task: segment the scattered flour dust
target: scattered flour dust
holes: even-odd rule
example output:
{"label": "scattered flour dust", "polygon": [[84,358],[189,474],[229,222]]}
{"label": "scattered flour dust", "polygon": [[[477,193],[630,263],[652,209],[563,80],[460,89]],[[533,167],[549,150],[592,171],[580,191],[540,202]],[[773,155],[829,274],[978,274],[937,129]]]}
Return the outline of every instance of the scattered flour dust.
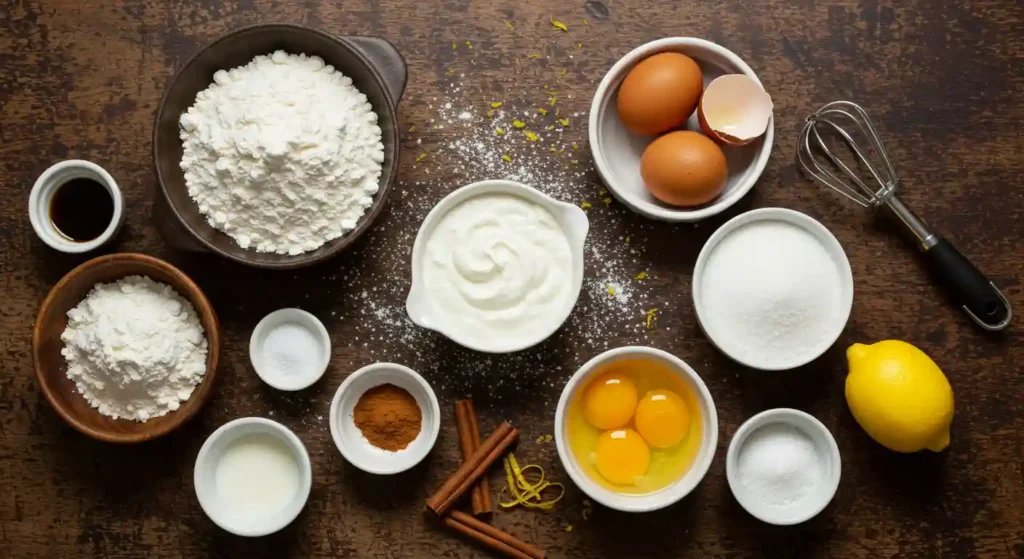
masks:
{"label": "scattered flour dust", "polygon": [[188,399],[206,372],[207,342],[203,328],[193,307],[171,287],[142,276],[130,276],[113,283],[97,284],[77,306],[68,311],[68,324],[61,337],[66,346],[61,351],[68,364],[67,375],[90,405],[106,416],[143,421],[164,415],[179,408],[181,402]]}
{"label": "scattered flour dust", "polygon": [[211,225],[232,237],[241,247],[266,252],[295,255],[310,251],[351,231],[372,203],[382,168],[384,150],[376,115],[366,97],[348,78],[316,56],[295,55],[278,51],[269,56],[258,56],[245,66],[215,72],[213,85],[198,94],[195,103],[180,118],[183,153],[181,163],[189,193]]}

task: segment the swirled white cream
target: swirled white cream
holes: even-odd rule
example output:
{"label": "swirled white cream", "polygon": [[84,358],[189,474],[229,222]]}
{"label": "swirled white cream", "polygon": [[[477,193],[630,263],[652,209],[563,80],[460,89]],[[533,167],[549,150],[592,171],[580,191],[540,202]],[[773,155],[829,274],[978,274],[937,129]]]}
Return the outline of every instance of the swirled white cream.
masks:
{"label": "swirled white cream", "polygon": [[422,269],[425,292],[443,329],[479,348],[525,345],[536,340],[539,331],[547,332],[564,313],[567,300],[572,297],[573,260],[568,239],[556,219],[545,207],[518,196],[506,194],[483,194],[468,199],[455,206],[442,217],[427,239]]}

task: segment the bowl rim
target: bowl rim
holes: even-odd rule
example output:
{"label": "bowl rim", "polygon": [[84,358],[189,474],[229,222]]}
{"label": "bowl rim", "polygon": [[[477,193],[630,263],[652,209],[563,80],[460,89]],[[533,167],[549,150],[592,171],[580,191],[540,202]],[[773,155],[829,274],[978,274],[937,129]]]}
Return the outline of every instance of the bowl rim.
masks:
{"label": "bowl rim", "polygon": [[[201,289],[182,271],[168,262],[152,256],[138,253],[113,253],[92,258],[67,272],[48,293],[40,307],[33,327],[32,344],[33,367],[37,381],[45,398],[61,418],[79,432],[101,441],[123,444],[139,443],[166,435],[192,419],[213,395],[212,389],[218,367],[221,338],[220,325],[215,310]],[[203,326],[207,340],[208,352],[207,368],[202,381],[197,385],[189,399],[177,410],[171,411],[166,415],[175,414],[175,419],[159,428],[136,434],[105,431],[92,428],[63,406],[55,395],[57,388],[50,384],[42,368],[42,320],[50,312],[57,294],[88,269],[104,265],[117,260],[133,261],[148,267],[158,268],[171,275],[185,287],[183,291],[171,285],[179,295],[191,301],[191,294],[201,305],[192,304]],[[117,421],[132,421],[123,418]]]}
{"label": "bowl rim", "polygon": [[[726,458],[726,476],[730,491],[736,500],[749,514],[766,523],[783,526],[799,524],[812,518],[826,508],[837,492],[841,477],[841,455],[834,437],[829,429],[817,418],[803,411],[792,408],[773,408],[756,414],[745,421],[737,430],[730,441]],[[749,508],[745,493],[736,489],[738,482],[738,458],[739,452],[749,435],[758,429],[772,424],[786,424],[805,431],[804,426],[809,426],[824,437],[828,448],[822,449],[833,468],[829,468],[833,475],[829,476],[818,494],[824,497],[821,502],[806,508],[802,514],[787,518],[774,518],[761,514]]]}
{"label": "bowl rim", "polygon": [[[407,366],[391,362],[378,362],[364,366],[350,374],[342,383],[336,391],[330,405],[329,425],[332,439],[337,449],[348,463],[365,472],[377,475],[391,475],[404,472],[418,465],[431,451],[435,445],[440,431],[441,416],[439,402],[430,384],[418,373]],[[406,464],[391,468],[378,467],[362,459],[362,457],[346,450],[346,446],[342,444],[340,426],[340,407],[345,394],[359,377],[370,375],[384,369],[392,370],[413,380],[426,394],[429,409],[421,409],[423,416],[433,416],[432,428],[420,450],[413,454]]]}
{"label": "bowl rim", "polygon": [[[197,50],[174,74],[162,93],[154,119],[151,134],[153,162],[157,177],[157,188],[172,216],[202,247],[219,256],[251,267],[280,270],[296,269],[327,261],[344,251],[370,230],[387,205],[387,201],[398,175],[401,145],[398,121],[398,100],[394,99],[379,69],[362,51],[343,37],[303,24],[280,22],[269,22],[250,25],[235,29],[219,36]],[[391,113],[391,129],[394,140],[390,150],[394,163],[390,174],[374,196],[374,201],[366,213],[361,216],[355,229],[322,245],[329,247],[324,253],[312,256],[318,249],[293,256],[285,255],[287,259],[280,262],[257,262],[221,249],[197,233],[175,205],[168,192],[166,182],[159,163],[159,131],[169,95],[188,68],[202,55],[219,44],[242,34],[275,29],[286,29],[317,35],[342,46],[369,71],[386,102],[384,109]],[[254,251],[250,249],[242,249],[244,255]],[[217,229],[217,234],[227,235]],[[385,153],[390,147],[385,144]]]}
{"label": "bowl rim", "polygon": [[[124,198],[118,183],[108,171],[101,166],[91,161],[82,159],[68,159],[56,163],[47,168],[36,180],[30,192],[28,211],[31,225],[37,236],[50,247],[63,253],[76,254],[92,251],[107,243],[119,232],[124,220]],[[101,234],[92,240],[80,242],[68,240],[59,234],[55,225],[50,222],[48,205],[61,186],[78,177],[95,178],[110,194],[113,205],[113,214],[108,225]],[[58,182],[58,175],[76,175],[65,180]]]}
{"label": "bowl rim", "polygon": [[[605,506],[623,512],[650,512],[671,506],[686,497],[697,487],[707,474],[717,452],[719,429],[717,409],[707,386],[697,372],[682,359],[664,350],[646,346],[625,346],[606,351],[592,358],[579,368],[566,383],[557,405],[554,426],[555,439],[558,455],[564,469],[575,484],[591,498]],[[634,356],[641,359],[653,357],[666,363],[678,374],[693,384],[696,398],[707,407],[707,417],[703,418],[706,433],[711,433],[702,439],[698,454],[690,468],[679,480],[658,491],[640,495],[619,495],[601,487],[580,470],[565,439],[564,428],[565,416],[570,397],[580,383],[608,362],[620,360],[625,356]],[[652,501],[645,504],[637,504],[640,499]]]}
{"label": "bowl rim", "polygon": [[[306,446],[292,430],[280,423],[263,417],[244,417],[227,422],[219,427],[207,437],[196,457],[193,469],[193,488],[201,508],[206,516],[217,526],[230,533],[245,537],[258,537],[275,533],[288,525],[301,513],[308,501],[312,485],[312,474],[311,461]],[[301,481],[299,492],[302,497],[300,503],[281,513],[277,522],[270,523],[262,530],[250,530],[228,525],[211,513],[210,501],[201,490],[197,481],[202,471],[215,466],[208,457],[217,443],[232,431],[248,425],[257,425],[256,430],[265,433],[272,432],[280,435],[287,440],[289,449],[299,464]]]}
{"label": "bowl rim", "polygon": [[[721,352],[734,361],[748,367],[765,371],[781,371],[790,370],[810,363],[822,355],[832,347],[842,334],[851,315],[855,288],[852,269],[847,256],[840,242],[823,224],[806,214],[789,208],[773,207],[764,207],[745,212],[734,217],[723,224],[711,235],[702,248],[694,265],[691,284],[692,298],[698,323],[708,340]],[[836,265],[843,293],[842,311],[835,324],[835,332],[810,353],[811,357],[791,363],[769,365],[759,364],[740,357],[729,352],[718,343],[704,325],[704,320],[708,315],[703,305],[702,296],[703,273],[710,255],[725,236],[746,225],[763,221],[783,221],[799,227],[810,233],[821,243]]]}
{"label": "bowl rim", "polygon": [[[324,324],[314,314],[299,308],[287,307],[273,311],[262,318],[251,333],[248,347],[250,362],[258,377],[264,382],[275,389],[291,392],[302,390],[316,383],[325,373],[330,363],[331,357],[331,341],[330,336]],[[259,342],[264,338],[264,332],[278,317],[283,317],[276,325],[288,322],[298,323],[312,331],[318,343],[324,351],[317,373],[303,379],[301,383],[291,385],[281,384],[280,379],[262,370],[260,364],[263,360],[256,357],[260,352],[261,346]]]}
{"label": "bowl rim", "polygon": [[680,52],[678,47],[692,47],[710,50],[725,58],[743,73],[764,87],[757,75],[745,61],[729,49],[711,41],[694,37],[667,37],[639,45],[614,63],[602,79],[594,95],[590,108],[588,128],[588,137],[594,164],[602,181],[616,198],[635,212],[651,218],[672,222],[694,222],[719,214],[735,204],[749,193],[760,178],[768,163],[774,142],[774,111],[770,118],[749,177],[726,195],[696,209],[657,207],[643,207],[637,204],[632,194],[621,191],[612,179],[612,173],[603,155],[603,143],[599,134],[600,120],[604,113],[601,108],[605,99],[613,93],[620,74],[643,59],[661,52]]}
{"label": "bowl rim", "polygon": [[[571,315],[579,299],[585,273],[585,243],[589,230],[589,219],[584,211],[576,205],[560,201],[533,187],[519,182],[505,179],[488,179],[464,185],[449,193],[436,203],[421,223],[411,251],[411,283],[406,302],[406,313],[414,323],[421,327],[436,331],[463,347],[483,353],[502,354],[520,351],[542,343],[560,329]],[[557,321],[553,317],[549,327],[537,331],[537,338],[528,341],[499,347],[487,347],[480,343],[461,337],[430,318],[429,307],[420,271],[427,240],[441,219],[452,209],[463,202],[475,197],[495,193],[504,193],[522,198],[545,207],[560,225],[568,241],[573,263],[572,296]]]}

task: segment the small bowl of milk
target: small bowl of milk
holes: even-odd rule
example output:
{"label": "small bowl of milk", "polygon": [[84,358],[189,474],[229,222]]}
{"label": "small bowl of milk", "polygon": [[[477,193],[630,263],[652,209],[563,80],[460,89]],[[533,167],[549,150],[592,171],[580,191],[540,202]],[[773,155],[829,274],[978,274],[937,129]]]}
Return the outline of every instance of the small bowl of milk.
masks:
{"label": "small bowl of milk", "polygon": [[194,487],[202,509],[213,522],[225,530],[239,536],[256,537],[271,534],[283,528],[295,519],[304,506],[310,493],[312,476],[309,455],[303,443],[292,431],[275,421],[256,417],[236,419],[220,427],[206,440],[197,457],[194,470]]}

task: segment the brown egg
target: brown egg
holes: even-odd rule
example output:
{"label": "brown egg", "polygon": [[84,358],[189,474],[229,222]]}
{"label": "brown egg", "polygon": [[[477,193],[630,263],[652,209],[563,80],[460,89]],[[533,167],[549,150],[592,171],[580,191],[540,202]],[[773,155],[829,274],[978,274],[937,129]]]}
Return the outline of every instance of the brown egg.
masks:
{"label": "brown egg", "polygon": [[664,52],[644,59],[631,70],[621,84],[617,96],[617,107],[620,119],[631,132],[643,135],[652,135],[661,133],[683,125],[696,108],[703,89],[703,79],[701,69],[693,59],[680,53]]}
{"label": "brown egg", "polygon": [[686,207],[701,205],[714,199],[721,192],[727,181],[728,173],[726,158],[721,148],[708,137],[693,131],[676,131],[657,138],[646,149],[641,157],[640,171],[645,185],[656,198],[668,204]]}

